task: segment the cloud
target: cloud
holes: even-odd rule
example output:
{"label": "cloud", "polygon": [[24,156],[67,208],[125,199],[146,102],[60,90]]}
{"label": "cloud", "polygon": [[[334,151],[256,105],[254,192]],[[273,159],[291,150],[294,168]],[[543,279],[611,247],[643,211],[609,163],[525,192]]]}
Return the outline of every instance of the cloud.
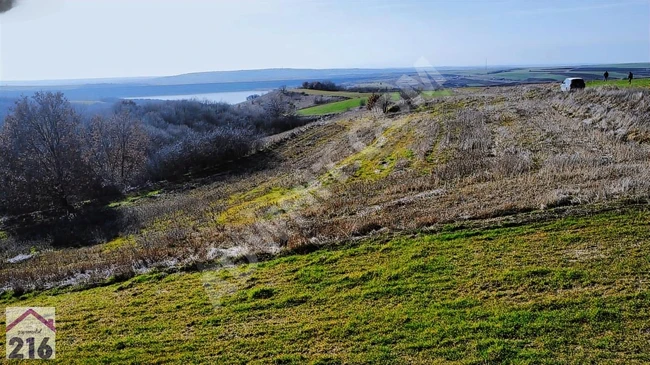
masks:
{"label": "cloud", "polygon": [[15,0],[0,0],[0,14],[3,13],[4,13],[10,10],[17,5],[17,1]]}

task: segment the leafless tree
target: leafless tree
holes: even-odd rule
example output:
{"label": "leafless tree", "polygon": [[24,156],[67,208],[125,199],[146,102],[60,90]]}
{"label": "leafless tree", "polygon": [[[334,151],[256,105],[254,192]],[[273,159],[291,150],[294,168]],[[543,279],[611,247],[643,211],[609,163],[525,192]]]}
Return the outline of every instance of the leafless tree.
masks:
{"label": "leafless tree", "polygon": [[264,108],[269,118],[276,120],[276,119],[280,119],[295,116],[295,105],[291,101],[284,98],[282,94],[276,94],[271,96],[265,101]]}
{"label": "leafless tree", "polygon": [[103,185],[119,187],[123,189],[138,178],[146,165],[147,157],[146,153],[149,141],[148,137],[141,125],[140,121],[133,118],[129,111],[121,111],[109,119],[97,116],[92,120],[89,131],[90,146],[86,154],[86,159],[93,170],[101,179]]}
{"label": "leafless tree", "polygon": [[53,207],[72,209],[72,205],[82,199],[85,193],[91,190],[89,186],[92,182],[82,158],[82,144],[80,119],[62,93],[51,93],[37,93],[31,98],[24,97],[17,102],[11,114],[7,116],[0,135],[0,163],[5,171],[1,177],[7,206],[12,210],[23,211]]}

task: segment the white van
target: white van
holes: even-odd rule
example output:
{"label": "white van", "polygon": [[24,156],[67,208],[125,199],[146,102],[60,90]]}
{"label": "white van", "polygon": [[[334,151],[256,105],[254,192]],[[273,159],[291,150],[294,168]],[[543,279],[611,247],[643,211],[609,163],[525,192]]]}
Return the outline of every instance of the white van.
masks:
{"label": "white van", "polygon": [[580,89],[584,89],[586,85],[584,79],[580,78],[566,78],[562,84],[561,85],[561,90],[565,92],[568,92],[574,90]]}

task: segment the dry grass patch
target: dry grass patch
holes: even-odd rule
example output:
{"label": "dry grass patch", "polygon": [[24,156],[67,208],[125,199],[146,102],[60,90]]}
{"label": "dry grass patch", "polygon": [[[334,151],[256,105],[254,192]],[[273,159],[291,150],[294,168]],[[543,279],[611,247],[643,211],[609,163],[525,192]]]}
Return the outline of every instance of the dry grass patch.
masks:
{"label": "dry grass patch", "polygon": [[[0,263],[0,283],[8,289],[14,285],[42,287],[83,275],[90,281],[131,274],[156,267],[189,265],[208,260],[212,248],[237,248],[266,254],[288,247],[313,246],[391,230],[415,230],[434,224],[489,218],[563,206],[598,203],[646,196],[650,188],[649,147],[643,136],[650,131],[647,104],[650,92],[635,90],[597,89],[565,95],[548,85],[466,90],[416,106],[414,112],[388,117],[366,112],[301,128],[272,140],[263,152],[234,164],[229,174],[191,182],[151,199],[142,199],[115,207],[124,223],[117,237],[97,237],[98,246],[61,250],[44,243],[17,242],[11,235],[1,242],[14,253],[27,253],[32,245],[42,254],[18,264]],[[132,237],[135,245],[105,244]]]}

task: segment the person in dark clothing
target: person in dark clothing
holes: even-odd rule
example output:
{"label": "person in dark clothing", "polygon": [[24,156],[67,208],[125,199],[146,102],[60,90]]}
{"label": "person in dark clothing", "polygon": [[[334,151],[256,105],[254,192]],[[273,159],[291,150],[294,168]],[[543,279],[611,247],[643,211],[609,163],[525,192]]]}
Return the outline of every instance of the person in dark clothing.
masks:
{"label": "person in dark clothing", "polygon": [[604,76],[603,74],[604,78],[604,81],[608,81],[609,75],[608,71],[605,71]]}
{"label": "person in dark clothing", "polygon": [[629,84],[631,84],[633,79],[633,73],[631,72],[629,72],[628,78]]}

